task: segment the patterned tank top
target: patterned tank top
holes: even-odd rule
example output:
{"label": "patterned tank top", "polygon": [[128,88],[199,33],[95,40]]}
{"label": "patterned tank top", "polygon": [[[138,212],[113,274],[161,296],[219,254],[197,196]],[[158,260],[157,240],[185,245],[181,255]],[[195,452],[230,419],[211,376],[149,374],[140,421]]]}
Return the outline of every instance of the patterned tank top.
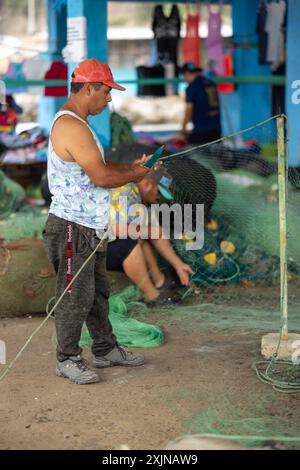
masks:
{"label": "patterned tank top", "polygon": [[51,134],[53,126],[57,119],[64,115],[70,115],[84,123],[89,128],[98,147],[104,161],[104,153],[102,145],[96,135],[87,122],[74,113],[66,110],[58,112],[55,116],[50,132],[48,151],[48,161],[47,169],[49,188],[53,196],[49,212],[61,218],[96,230],[101,229],[106,229],[109,223],[110,201],[110,190],[96,186],[82,168],[77,162],[68,162],[63,160],[58,156],[53,148],[51,138]]}

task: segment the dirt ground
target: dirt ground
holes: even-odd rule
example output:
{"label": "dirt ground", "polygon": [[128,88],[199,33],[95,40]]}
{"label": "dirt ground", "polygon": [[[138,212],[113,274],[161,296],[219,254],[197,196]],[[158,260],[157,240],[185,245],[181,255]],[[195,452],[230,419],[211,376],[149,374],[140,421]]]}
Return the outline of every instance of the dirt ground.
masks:
{"label": "dirt ground", "polygon": [[[184,434],[197,431],[190,426],[197,414],[211,409],[225,400],[245,418],[267,419],[271,417],[284,420],[287,434],[300,436],[300,394],[288,395],[276,392],[270,386],[260,382],[251,368],[252,361],[260,359],[260,347],[261,331],[221,331],[201,328],[201,321],[193,324],[192,320],[169,316],[161,316],[158,311],[151,314],[151,323],[160,325],[165,333],[165,344],[160,348],[144,350],[147,360],[144,366],[136,368],[126,368],[116,367],[100,371],[101,382],[97,384],[78,386],[54,375],[55,356],[52,338],[53,334],[53,320],[49,321],[38,334],[11,371],[0,384],[0,449],[115,449],[124,444],[131,449],[163,449],[167,442]],[[7,362],[11,360],[33,330],[41,321],[41,317],[24,317],[0,320],[1,338],[7,343]],[[88,349],[84,355],[91,360]]]}

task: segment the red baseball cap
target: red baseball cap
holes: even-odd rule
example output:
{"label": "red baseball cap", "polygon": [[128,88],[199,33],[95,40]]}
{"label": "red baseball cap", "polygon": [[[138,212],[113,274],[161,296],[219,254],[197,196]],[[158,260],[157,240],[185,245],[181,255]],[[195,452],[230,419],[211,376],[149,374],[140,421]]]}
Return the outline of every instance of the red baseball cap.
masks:
{"label": "red baseball cap", "polygon": [[72,83],[102,83],[110,87],[122,91],[126,89],[116,83],[115,83],[110,67],[105,63],[92,58],[93,59],[87,59],[79,63],[77,67],[74,70],[73,74]]}

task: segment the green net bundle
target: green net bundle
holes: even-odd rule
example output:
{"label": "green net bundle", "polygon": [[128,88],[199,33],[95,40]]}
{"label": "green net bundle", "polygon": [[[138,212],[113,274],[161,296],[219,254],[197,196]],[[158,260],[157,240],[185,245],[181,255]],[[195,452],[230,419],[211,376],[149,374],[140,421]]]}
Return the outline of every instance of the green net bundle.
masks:
{"label": "green net bundle", "polygon": [[44,228],[48,213],[48,209],[23,205],[21,209],[17,212],[13,212],[8,215],[6,219],[0,221],[0,238],[8,242],[26,239],[42,239],[42,232]]}
{"label": "green net bundle", "polygon": [[[188,250],[190,239],[172,240],[173,246],[182,259],[191,265],[195,273],[191,280],[197,287],[214,289],[211,293],[211,302],[216,303],[224,297],[224,285],[235,284],[239,286],[250,287],[279,285],[280,263],[278,189],[278,180],[276,164],[277,151],[275,119],[244,133],[238,139],[226,138],[220,143],[207,145],[198,149],[192,148],[182,155],[168,156],[164,159],[164,164],[173,177],[172,189],[174,196],[174,201],[181,204],[204,204],[205,214],[204,243],[202,250]],[[300,225],[300,215],[299,211],[300,195],[293,181],[287,181],[288,195],[287,225],[288,229],[288,260],[289,280],[297,281],[299,277],[300,257],[300,246],[297,239]],[[253,295],[257,298],[257,291]]]}
{"label": "green net bundle", "polygon": [[213,402],[209,408],[194,415],[187,425],[188,430],[192,433],[199,434],[207,434],[217,436],[231,436],[231,439],[248,446],[253,447],[261,447],[270,441],[290,443],[298,441],[297,446],[299,449],[300,441],[300,433],[291,428],[288,417],[282,417],[272,416],[265,411],[266,403],[256,406],[254,405],[251,414],[248,413],[236,404],[233,404],[228,398],[224,397],[218,400]]}
{"label": "green net bundle", "polygon": [[[188,240],[174,240],[173,244],[175,249],[185,261],[192,265],[195,272],[193,279],[196,285],[212,285],[230,282],[250,281],[271,284],[279,281],[279,233],[278,210],[278,193],[275,176],[265,178],[257,176],[253,177],[243,170],[237,170],[227,174],[216,174],[218,193],[212,211],[212,220],[205,226],[204,244],[203,249],[198,251],[186,249]],[[290,194],[288,217],[289,241],[289,267],[291,275],[299,276],[300,256],[300,246],[297,240],[297,234],[300,223],[300,217],[298,209],[300,202],[300,194],[290,188]],[[248,182],[248,186],[243,186],[243,181],[243,177]]]}
{"label": "green net bundle", "polygon": [[115,146],[119,144],[135,142],[136,140],[130,121],[126,117],[122,116],[116,112],[112,112],[110,115],[111,139],[111,146]]}
{"label": "green net bundle", "polygon": [[25,203],[26,192],[20,185],[8,177],[0,170],[0,239],[6,242],[28,239],[42,239],[42,231],[44,227],[48,212],[48,208],[34,207]]}
{"label": "green net bundle", "polygon": [[11,214],[18,210],[21,206],[25,197],[25,192],[22,187],[9,178],[0,170],[0,220],[3,220]]}
{"label": "green net bundle", "polygon": [[[164,342],[164,336],[162,330],[158,327],[138,320],[132,317],[135,310],[147,310],[147,308],[141,301],[141,293],[137,288],[130,286],[122,291],[111,295],[109,299],[109,317],[112,324],[114,334],[116,335],[117,339],[120,344],[128,347],[143,348],[152,348],[161,346]],[[91,346],[92,342],[85,324],[82,332],[81,341],[81,345],[86,346]]]}

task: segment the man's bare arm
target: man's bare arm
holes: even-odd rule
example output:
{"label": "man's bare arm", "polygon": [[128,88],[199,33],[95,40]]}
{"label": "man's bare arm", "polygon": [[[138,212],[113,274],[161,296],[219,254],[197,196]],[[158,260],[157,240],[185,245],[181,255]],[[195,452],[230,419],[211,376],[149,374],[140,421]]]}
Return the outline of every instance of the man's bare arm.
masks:
{"label": "man's bare arm", "polygon": [[185,112],[183,121],[182,126],[182,132],[184,132],[184,134],[187,130],[187,125],[191,122],[192,118],[193,110],[193,104],[191,103],[186,103]]}
{"label": "man's bare arm", "polygon": [[106,161],[106,166],[109,168],[116,169],[114,170],[125,171],[123,170],[127,169],[129,170],[131,166],[130,164],[121,163],[117,163],[108,161]]}
{"label": "man's bare arm", "polygon": [[136,161],[130,165],[125,164],[111,165],[107,165],[104,161],[96,143],[90,131],[87,126],[79,121],[73,120],[68,126],[64,125],[63,132],[63,136],[66,150],[73,160],[77,162],[94,183],[97,186],[111,188],[121,186],[129,182],[139,182],[149,171]]}

